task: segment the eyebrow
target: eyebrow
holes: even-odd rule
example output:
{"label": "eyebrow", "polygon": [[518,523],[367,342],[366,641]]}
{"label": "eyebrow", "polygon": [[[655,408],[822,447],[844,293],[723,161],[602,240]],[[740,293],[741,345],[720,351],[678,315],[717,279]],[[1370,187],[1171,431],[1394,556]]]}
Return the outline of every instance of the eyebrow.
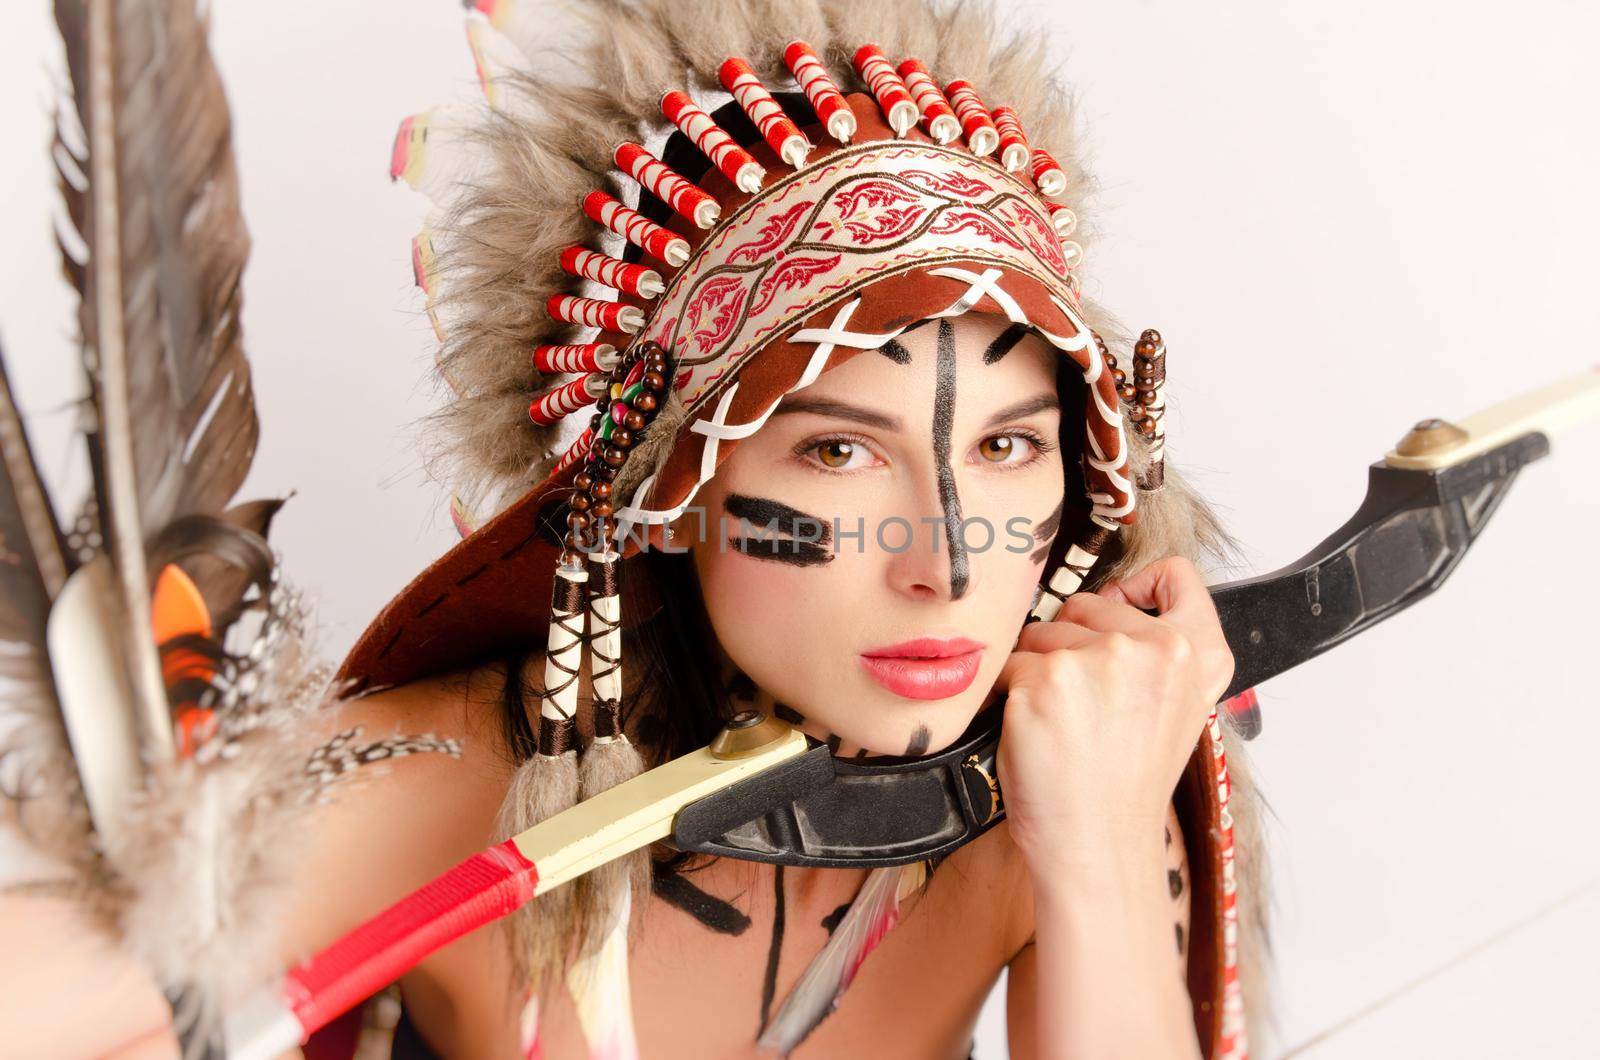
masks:
{"label": "eyebrow", "polygon": [[851,421],[891,432],[902,430],[902,423],[898,418],[884,414],[875,410],[831,399],[792,395],[783,399],[770,415],[774,417],[794,413],[812,413]]}
{"label": "eyebrow", "polygon": [[988,419],[984,426],[992,427],[1010,420],[1019,419],[1043,411],[1060,409],[1059,397],[1053,392],[1047,392],[1019,401],[998,411]]}

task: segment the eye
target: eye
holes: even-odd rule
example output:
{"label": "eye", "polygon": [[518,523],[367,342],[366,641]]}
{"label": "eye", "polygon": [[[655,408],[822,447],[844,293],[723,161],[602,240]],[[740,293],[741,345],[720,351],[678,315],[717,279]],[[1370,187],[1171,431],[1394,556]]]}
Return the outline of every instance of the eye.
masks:
{"label": "eye", "polygon": [[853,471],[872,466],[874,455],[866,444],[848,437],[830,437],[802,443],[795,448],[796,455],[834,471]]}
{"label": "eye", "polygon": [[855,455],[855,445],[847,441],[836,440],[823,443],[816,447],[821,461],[827,466],[837,469],[849,466],[850,462]]}
{"label": "eye", "polygon": [[977,445],[978,455],[983,461],[1000,465],[1020,466],[1031,462],[1043,448],[1037,436],[1022,431],[988,436]]}

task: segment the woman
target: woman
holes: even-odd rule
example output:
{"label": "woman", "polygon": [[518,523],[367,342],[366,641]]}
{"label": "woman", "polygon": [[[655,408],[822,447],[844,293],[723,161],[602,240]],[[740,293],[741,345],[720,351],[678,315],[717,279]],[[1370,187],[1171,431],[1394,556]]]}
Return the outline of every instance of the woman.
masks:
{"label": "woman", "polygon": [[[1008,818],[940,863],[871,873],[644,854],[540,898],[500,930],[481,930],[428,956],[400,981],[407,1016],[396,1040],[447,1055],[628,1054],[635,1026],[650,1055],[747,1055],[753,1045],[825,1055],[964,1056],[979,1007],[1005,967],[1013,1055],[1241,1056],[1227,785],[1214,709],[1232,664],[1194,561],[1221,544],[1213,519],[1162,461],[1159,338],[1146,333],[1132,374],[1115,370],[1079,293],[1080,247],[1065,239],[1083,176],[1030,143],[1068,143],[1065,109],[1032,50],[999,44],[982,9],[752,3],[599,8],[599,31],[577,45],[545,13],[483,3],[472,34],[492,114],[434,113],[405,124],[393,170],[441,203],[416,252],[452,387],[448,450],[493,518],[422,575],[378,617],[341,669],[351,694],[317,733],[429,730],[461,754],[410,758],[309,816],[282,923],[281,962],[301,960],[473,852],[649,766],[704,745],[739,705],[772,710],[847,757],[923,755],[949,745],[999,693],[1007,697],[998,767]],[[735,100],[708,115],[673,88],[685,66],[719,78]],[[553,40],[592,75],[580,85],[543,79],[527,57]],[[632,145],[659,105],[679,130],[657,157]],[[603,192],[615,163],[640,187],[637,214]],[[1234,815],[1245,825],[1251,793],[1234,756]],[[1064,600],[1052,621],[1023,624],[1036,601]],[[965,75],[1021,112],[989,111]],[[618,258],[594,249],[606,229],[628,243]],[[767,95],[778,70],[792,72],[801,91]],[[851,64],[867,91],[841,93]]]}
{"label": "woman", "polygon": [[[951,556],[927,537],[941,508],[929,439],[936,426],[941,365],[954,379],[953,472],[970,526],[1040,509],[1065,488],[1056,352],[1032,334],[993,357],[1005,323],[976,314],[913,329],[890,356],[857,357],[807,386],[725,461],[702,495],[709,534],[686,512],[677,533],[689,555],[648,555],[670,609],[643,631],[661,656],[639,666],[628,730],[652,762],[704,743],[736,704],[799,712],[801,727],[843,756],[920,754],[952,743],[997,688],[1009,692],[1000,758],[1009,819],[950,857],[901,909],[901,919],[841,1008],[806,1040],[813,1055],[964,1056],[978,1011],[1001,968],[1008,968],[1012,1055],[1199,1055],[1184,978],[1188,891],[1183,835],[1168,800],[1232,668],[1204,586],[1189,562],[1174,558],[1147,565],[1117,586],[1072,598],[1056,622],[1023,625],[1056,523],[1047,509],[1025,522],[1030,548],[968,550],[965,583],[953,586]],[[654,894],[629,951],[634,1023],[653,1056],[744,1055],[862,884],[866,870],[783,868],[724,859],[682,867],[660,851]],[[462,739],[463,763],[414,758],[323,819],[307,879],[342,881],[337,898],[308,884],[287,954],[304,953],[488,843],[534,695],[505,712],[506,734],[494,728],[506,670],[499,666],[452,681],[416,683],[347,704],[337,724],[421,728]],[[513,1055],[518,1027],[503,939],[482,932],[427,959],[401,984],[411,1025],[441,1055]],[[794,530],[760,541],[753,501],[807,513],[828,529],[900,518],[923,529],[910,548],[829,548],[796,547]],[[539,1009],[546,1056],[582,1055],[583,1036],[560,990]],[[897,663],[883,650],[927,636],[944,640],[953,664]],[[895,423],[862,423],[862,403],[895,395]],[[695,688],[693,678],[721,674],[723,687]],[[353,876],[349,850],[373,851]]]}

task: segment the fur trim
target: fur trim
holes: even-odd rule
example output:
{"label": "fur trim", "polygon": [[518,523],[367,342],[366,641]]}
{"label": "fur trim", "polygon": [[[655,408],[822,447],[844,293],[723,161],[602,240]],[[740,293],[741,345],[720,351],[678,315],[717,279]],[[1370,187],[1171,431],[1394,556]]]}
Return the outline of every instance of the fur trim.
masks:
{"label": "fur trim", "polygon": [[[506,919],[515,970],[520,983],[532,985],[537,993],[547,981],[559,981],[568,965],[576,921],[576,889],[570,882],[539,896],[538,900],[524,905]],[[578,751],[571,750],[554,757],[536,754],[523,762],[514,775],[499,812],[496,835],[501,839],[509,838],[576,804],[579,792]]]}
{"label": "fur trim", "polygon": [[[458,131],[457,148],[471,153],[472,162],[449,168],[459,174],[433,222],[435,300],[441,324],[440,376],[450,384],[444,407],[423,426],[428,469],[483,520],[495,514],[544,479],[569,441],[559,426],[538,427],[526,415],[531,396],[559,381],[532,370],[527,353],[534,344],[577,341],[574,328],[549,318],[544,303],[553,292],[581,293],[581,284],[559,270],[560,251],[597,231],[576,207],[583,194],[598,188],[631,200],[613,168],[612,153],[622,139],[645,140],[672,131],[659,112],[659,96],[670,87],[697,86],[713,108],[728,98],[717,83],[716,69],[727,56],[742,55],[774,86],[790,82],[781,51],[796,36],[812,43],[844,90],[864,90],[851,69],[851,49],[875,41],[890,55],[922,57],[939,79],[972,78],[991,104],[1008,103],[1017,110],[1032,141],[1052,151],[1070,182],[1064,198],[1083,219],[1089,183],[1081,163],[1072,106],[1036,31],[1002,27],[989,0],[950,4],[924,0],[713,0],[688,5],[661,0],[586,0],[582,3],[544,5],[503,27],[526,63],[493,76],[497,111],[482,105]],[[627,466],[640,477],[651,470],[630,459]],[[670,440],[665,421],[651,434]]]}
{"label": "fur trim", "polygon": [[[575,884],[576,940],[580,959],[593,953],[607,940],[624,894],[642,904],[651,894],[650,848],[645,846],[580,877]],[[627,739],[589,743],[582,754],[579,766],[579,783],[582,798],[587,799],[640,774],[644,768],[638,749]]]}

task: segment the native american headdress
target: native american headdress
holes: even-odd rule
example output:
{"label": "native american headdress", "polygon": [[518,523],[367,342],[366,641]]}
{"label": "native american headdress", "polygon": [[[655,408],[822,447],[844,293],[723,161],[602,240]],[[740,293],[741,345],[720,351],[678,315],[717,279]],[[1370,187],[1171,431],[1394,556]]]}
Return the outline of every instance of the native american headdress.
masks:
{"label": "native american headdress", "polygon": [[[620,596],[638,591],[625,576],[630,556],[667,545],[666,531],[737,443],[759,429],[781,398],[863,350],[879,349],[919,321],[973,312],[995,314],[1056,346],[1082,379],[1084,495],[1068,498],[1059,546],[1033,615],[1046,619],[1090,577],[1113,577],[1168,553],[1198,554],[1223,540],[1212,515],[1164,462],[1165,348],[1157,332],[1143,332],[1124,367],[1109,353],[1121,330],[1084,295],[1078,214],[1088,191],[1067,101],[1034,33],[1003,40],[988,4],[899,0],[871,3],[759,0],[544,3],[483,0],[468,5],[468,35],[486,103],[442,107],[405,119],[395,143],[391,173],[429,196],[437,208],[413,243],[416,277],[440,342],[436,367],[452,393],[436,424],[436,451],[464,540],[414,581],[372,624],[340,671],[355,692],[394,685],[539,639],[547,645],[537,753],[522,766],[507,802],[509,834],[639,770],[620,723]],[[1212,726],[1212,777],[1216,924],[1202,1036],[1215,1056],[1242,1050],[1232,847],[1221,726]],[[589,950],[642,866],[643,851],[559,904],[547,901],[524,923],[517,947],[526,971],[562,966],[574,930]],[[593,686],[593,743],[580,748],[577,691],[587,643]]]}

